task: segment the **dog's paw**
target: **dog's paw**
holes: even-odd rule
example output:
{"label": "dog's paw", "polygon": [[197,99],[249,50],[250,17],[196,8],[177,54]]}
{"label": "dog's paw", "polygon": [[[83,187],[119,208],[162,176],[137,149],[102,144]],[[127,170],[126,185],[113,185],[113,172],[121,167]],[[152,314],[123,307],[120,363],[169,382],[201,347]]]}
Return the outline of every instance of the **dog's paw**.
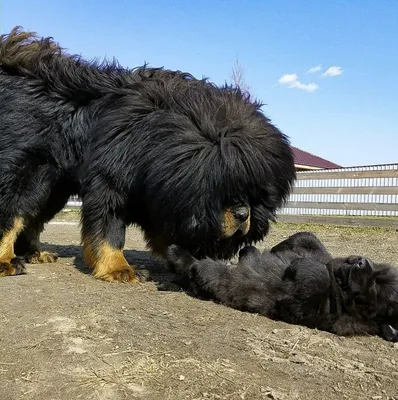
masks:
{"label": "dog's paw", "polygon": [[45,251],[41,251],[41,252],[38,251],[34,253],[26,255],[24,258],[27,263],[35,264],[50,263],[54,263],[58,260],[58,255],[55,253],[53,253]]}
{"label": "dog's paw", "polygon": [[105,270],[97,269],[96,271],[95,269],[93,274],[95,278],[106,281],[111,282],[119,282],[135,284],[137,283],[141,283],[145,281],[145,277],[141,274],[136,271],[132,266],[128,265],[122,265],[112,268],[108,268]]}
{"label": "dog's paw", "polygon": [[26,272],[24,263],[22,259],[18,257],[15,257],[10,260],[0,260],[0,276],[8,276],[25,274],[25,272]]}

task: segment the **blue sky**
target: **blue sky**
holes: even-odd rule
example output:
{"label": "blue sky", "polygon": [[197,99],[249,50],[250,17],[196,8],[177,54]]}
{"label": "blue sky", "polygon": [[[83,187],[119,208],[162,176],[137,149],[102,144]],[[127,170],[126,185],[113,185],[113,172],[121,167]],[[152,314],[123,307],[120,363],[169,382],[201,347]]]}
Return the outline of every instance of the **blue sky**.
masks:
{"label": "blue sky", "polygon": [[[263,110],[280,129],[289,136],[293,145],[344,166],[390,163],[398,162],[398,0],[304,0],[300,1],[274,0],[165,1],[111,0],[14,0],[0,2],[0,32],[5,33],[18,24],[43,36],[51,36],[71,53],[77,53],[89,58],[115,57],[125,66],[132,67],[147,62],[151,65],[187,71],[198,77],[206,76],[217,83],[230,82],[233,65],[237,57],[244,70],[244,76],[252,94],[266,104]],[[322,69],[311,73],[307,70],[318,66]]]}

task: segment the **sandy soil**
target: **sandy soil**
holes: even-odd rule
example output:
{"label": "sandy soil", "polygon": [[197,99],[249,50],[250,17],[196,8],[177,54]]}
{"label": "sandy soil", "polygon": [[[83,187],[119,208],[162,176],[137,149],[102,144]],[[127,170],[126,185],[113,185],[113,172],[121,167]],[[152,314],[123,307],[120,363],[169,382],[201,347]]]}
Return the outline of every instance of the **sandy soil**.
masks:
{"label": "sandy soil", "polygon": [[[130,262],[145,266],[152,273],[153,281],[136,286],[98,281],[91,277],[82,262],[78,227],[70,217],[68,225],[48,225],[42,237],[45,249],[58,251],[60,258],[56,264],[28,265],[26,276],[0,278],[0,400],[29,399],[47,400],[94,399],[290,399],[398,399],[398,346],[376,337],[341,338],[319,331],[272,321],[264,317],[229,309],[221,305],[192,298],[172,285],[173,276],[158,263],[150,259],[139,231],[129,228],[126,255]],[[316,232],[334,254],[360,253],[381,261],[397,262],[397,234],[396,230],[310,226],[280,224],[274,227],[265,244],[270,246],[298,230],[310,229]]]}

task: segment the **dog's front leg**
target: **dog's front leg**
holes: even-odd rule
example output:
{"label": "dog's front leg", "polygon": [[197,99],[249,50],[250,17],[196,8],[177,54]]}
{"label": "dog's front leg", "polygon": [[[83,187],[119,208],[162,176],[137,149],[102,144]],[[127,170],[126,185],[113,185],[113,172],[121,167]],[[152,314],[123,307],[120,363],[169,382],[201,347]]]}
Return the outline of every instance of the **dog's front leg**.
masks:
{"label": "dog's front leg", "polygon": [[84,259],[87,265],[93,268],[93,277],[107,281],[114,281],[135,283],[140,281],[134,267],[130,265],[124,256],[123,251],[125,240],[125,234],[126,226],[123,218],[122,207],[114,207],[119,195],[111,190],[109,187],[104,187],[99,190],[98,184],[87,188],[83,197],[82,216],[82,236]]}

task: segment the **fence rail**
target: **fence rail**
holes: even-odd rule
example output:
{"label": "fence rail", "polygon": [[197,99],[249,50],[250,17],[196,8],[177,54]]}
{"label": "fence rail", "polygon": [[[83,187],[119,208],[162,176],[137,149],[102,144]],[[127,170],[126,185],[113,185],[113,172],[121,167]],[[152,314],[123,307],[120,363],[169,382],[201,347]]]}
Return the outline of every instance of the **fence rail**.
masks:
{"label": "fence rail", "polygon": [[357,216],[386,216],[393,217],[398,216],[398,164],[381,165],[298,172],[295,185],[286,205],[279,211],[279,215],[314,216],[344,216],[348,217]]}
{"label": "fence rail", "polygon": [[[338,221],[343,221],[341,217],[346,217],[347,221],[352,221],[352,217],[398,217],[398,164],[392,164],[311,171],[298,172],[294,188],[286,204],[278,213],[281,220],[290,220],[296,216],[305,219],[317,217],[323,217],[319,220],[332,220],[324,217],[339,217]],[[81,200],[76,196],[72,196],[68,203],[68,207],[81,207]],[[391,223],[396,224],[398,220],[393,218]]]}

